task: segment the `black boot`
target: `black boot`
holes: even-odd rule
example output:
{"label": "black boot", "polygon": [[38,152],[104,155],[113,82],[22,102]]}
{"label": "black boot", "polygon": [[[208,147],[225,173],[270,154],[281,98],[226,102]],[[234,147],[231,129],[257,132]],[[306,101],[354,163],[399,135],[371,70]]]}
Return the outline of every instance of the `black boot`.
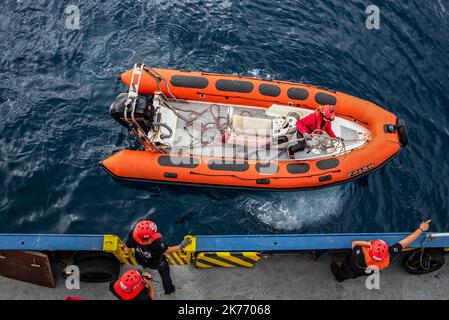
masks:
{"label": "black boot", "polygon": [[166,290],[165,291],[165,295],[170,295],[170,294],[175,292],[176,290],[174,286],[173,285],[170,289]]}
{"label": "black boot", "polygon": [[303,151],[305,149],[305,145],[301,143],[299,143],[289,147],[288,150],[288,154],[290,159],[294,159],[294,156],[296,152]]}

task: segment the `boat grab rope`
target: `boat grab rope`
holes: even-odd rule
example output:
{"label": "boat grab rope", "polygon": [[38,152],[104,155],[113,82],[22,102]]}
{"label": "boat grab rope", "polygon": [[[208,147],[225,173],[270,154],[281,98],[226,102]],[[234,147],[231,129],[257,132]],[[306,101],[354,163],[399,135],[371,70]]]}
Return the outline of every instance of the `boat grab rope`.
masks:
{"label": "boat grab rope", "polygon": [[213,177],[229,177],[236,178],[240,180],[251,181],[262,179],[279,179],[308,178],[312,178],[318,176],[320,176],[331,173],[339,173],[342,171],[338,169],[339,170],[333,170],[324,172],[317,174],[301,176],[272,176],[266,177],[264,176],[260,178],[246,178],[242,177],[232,174],[213,174],[201,173],[192,171],[188,172],[193,175],[197,175]]}
{"label": "boat grab rope", "polygon": [[164,82],[167,91],[174,101],[180,101],[176,97],[171,91],[170,87],[167,80],[165,78],[152,68],[145,64],[141,64],[143,65],[143,70],[147,72],[154,80],[155,78],[159,90],[166,100],[168,100],[166,95],[164,93],[160,84],[161,81]]}

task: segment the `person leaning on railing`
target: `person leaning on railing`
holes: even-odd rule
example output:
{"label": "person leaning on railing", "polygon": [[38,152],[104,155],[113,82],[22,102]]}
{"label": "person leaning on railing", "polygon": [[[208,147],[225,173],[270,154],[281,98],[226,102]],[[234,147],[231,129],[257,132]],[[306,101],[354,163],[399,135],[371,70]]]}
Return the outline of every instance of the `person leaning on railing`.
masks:
{"label": "person leaning on railing", "polygon": [[390,246],[383,240],[365,241],[354,241],[352,244],[352,250],[350,254],[344,258],[340,266],[334,261],[330,265],[331,271],[338,282],[341,282],[348,279],[353,279],[362,276],[370,275],[375,270],[384,270],[390,266],[391,259],[411,244],[423,233],[428,231],[431,220],[428,220],[421,223],[418,229],[402,240]]}

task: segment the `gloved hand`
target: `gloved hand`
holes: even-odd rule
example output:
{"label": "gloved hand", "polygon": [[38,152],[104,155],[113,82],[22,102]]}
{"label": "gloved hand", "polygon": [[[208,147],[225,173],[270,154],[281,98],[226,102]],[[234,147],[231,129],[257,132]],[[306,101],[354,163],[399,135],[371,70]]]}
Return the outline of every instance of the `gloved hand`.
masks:
{"label": "gloved hand", "polygon": [[186,246],[190,245],[192,243],[192,239],[190,237],[186,239],[183,239],[180,245],[179,246],[181,250],[184,250]]}
{"label": "gloved hand", "polygon": [[146,272],[145,271],[142,275],[143,279],[145,283],[145,287],[150,288],[148,287],[152,286],[152,275],[150,273]]}
{"label": "gloved hand", "polygon": [[146,280],[147,280],[151,281],[152,279],[152,275],[150,273],[146,272],[144,272],[143,274],[142,272],[142,277]]}

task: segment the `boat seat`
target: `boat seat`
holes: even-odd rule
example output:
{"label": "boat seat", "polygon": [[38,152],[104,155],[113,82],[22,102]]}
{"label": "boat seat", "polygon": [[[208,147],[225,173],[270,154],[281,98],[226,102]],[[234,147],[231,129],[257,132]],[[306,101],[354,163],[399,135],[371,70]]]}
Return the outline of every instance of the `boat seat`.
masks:
{"label": "boat seat", "polygon": [[268,119],[244,116],[240,115],[232,115],[232,126],[229,131],[225,135],[224,142],[229,144],[246,146],[259,148],[270,144],[272,135],[272,120]]}
{"label": "boat seat", "polygon": [[267,137],[271,136],[272,120],[260,118],[250,117],[239,115],[233,115],[232,120],[232,124],[233,132],[237,134],[263,136]]}

